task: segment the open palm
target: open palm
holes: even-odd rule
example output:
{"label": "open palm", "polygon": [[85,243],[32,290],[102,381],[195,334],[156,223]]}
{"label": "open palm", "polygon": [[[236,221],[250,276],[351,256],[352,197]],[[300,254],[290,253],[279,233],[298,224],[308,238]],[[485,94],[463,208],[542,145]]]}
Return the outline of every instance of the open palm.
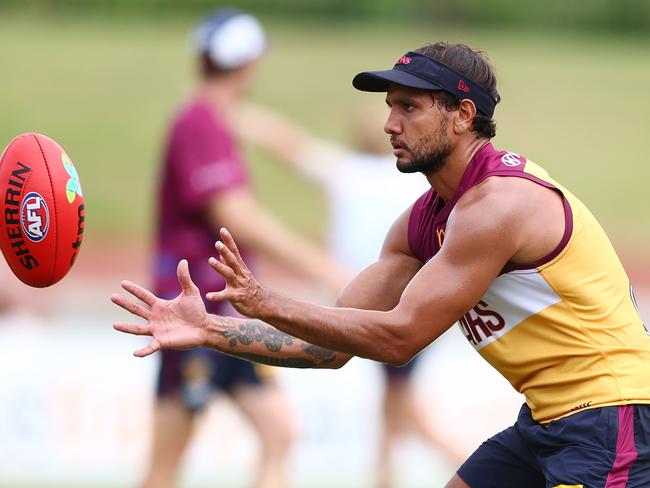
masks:
{"label": "open palm", "polygon": [[112,302],[130,312],[146,320],[147,324],[135,324],[117,323],[113,325],[116,330],[130,334],[151,336],[152,340],[146,347],[136,350],[133,355],[143,357],[161,349],[189,349],[201,346],[205,343],[207,336],[207,313],[198,288],[191,280],[187,260],[181,260],[178,265],[177,272],[178,279],[181,286],[181,293],[175,298],[171,300],[165,300],[158,297],[148,290],[129,281],[123,281],[120,286],[144,303],[139,302],[115,293],[111,298]]}

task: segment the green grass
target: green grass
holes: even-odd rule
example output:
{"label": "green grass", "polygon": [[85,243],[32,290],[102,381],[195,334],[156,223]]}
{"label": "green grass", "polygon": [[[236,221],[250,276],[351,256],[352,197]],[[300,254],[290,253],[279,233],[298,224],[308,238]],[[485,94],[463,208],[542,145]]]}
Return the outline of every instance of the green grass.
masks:
{"label": "green grass", "polygon": [[[519,152],[541,164],[583,199],[611,232],[634,236],[650,236],[646,185],[650,172],[647,161],[650,103],[650,40],[641,38],[579,37],[557,32],[471,31],[438,25],[430,28],[374,24],[292,24],[276,20],[269,23],[273,46],[263,65],[253,98],[283,110],[320,135],[348,141],[346,118],[354,107],[373,99],[382,104],[382,95],[363,94],[353,90],[349,81],[358,70],[388,67],[404,51],[432,40],[464,41],[487,50],[497,66],[503,103],[497,108],[498,133],[495,144]],[[146,235],[151,231],[151,214],[160,146],[169,117],[193,85],[187,33],[192,20],[180,19],[130,20],[61,17],[52,19],[0,11],[0,146],[22,131],[40,131],[58,140],[68,150],[80,173],[87,201],[87,232],[105,236]],[[260,197],[291,224],[311,235],[319,234],[327,211],[317,188],[277,167],[271,160],[252,151],[255,181]]]}

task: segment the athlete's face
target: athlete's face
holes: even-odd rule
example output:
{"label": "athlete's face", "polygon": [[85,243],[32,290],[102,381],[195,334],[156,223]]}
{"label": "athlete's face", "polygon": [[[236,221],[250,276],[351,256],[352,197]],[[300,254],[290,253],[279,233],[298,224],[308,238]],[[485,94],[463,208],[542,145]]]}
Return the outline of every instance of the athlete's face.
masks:
{"label": "athlete's face", "polygon": [[407,173],[421,172],[425,174],[433,174],[443,167],[452,149],[449,137],[449,113],[434,101],[431,92],[425,90],[415,89],[392,84],[387,94],[386,102],[390,108],[390,113],[384,127],[385,132],[389,134],[394,153],[397,158],[397,167],[400,172]]}

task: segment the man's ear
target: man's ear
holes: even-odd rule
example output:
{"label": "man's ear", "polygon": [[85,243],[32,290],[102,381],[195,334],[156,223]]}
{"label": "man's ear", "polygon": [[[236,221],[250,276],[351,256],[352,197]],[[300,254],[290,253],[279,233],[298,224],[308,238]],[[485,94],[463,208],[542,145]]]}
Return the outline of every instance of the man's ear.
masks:
{"label": "man's ear", "polygon": [[475,104],[472,100],[466,99],[462,99],[456,111],[457,115],[455,119],[454,128],[454,133],[460,134],[471,131],[474,119],[477,113]]}

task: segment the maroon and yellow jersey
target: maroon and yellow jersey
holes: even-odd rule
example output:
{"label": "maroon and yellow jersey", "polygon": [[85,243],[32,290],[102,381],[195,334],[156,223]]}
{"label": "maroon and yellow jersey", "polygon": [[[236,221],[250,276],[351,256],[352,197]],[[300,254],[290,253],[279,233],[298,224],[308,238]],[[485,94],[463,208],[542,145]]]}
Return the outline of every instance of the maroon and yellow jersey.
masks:
{"label": "maroon and yellow jersey", "polygon": [[507,265],[479,302],[458,321],[458,326],[471,345],[519,391],[523,393],[536,421],[547,422],[582,409],[633,403],[650,403],[650,337],[638,314],[629,280],[604,231],[584,204],[549,177],[541,167],[515,153],[496,150],[488,143],[471,160],[454,195],[446,202],[432,189],[417,200],[410,215],[408,238],[413,255],[425,262],[434,257],[444,244],[446,222],[456,203],[464,193],[489,177],[520,177],[557,191],[563,196],[565,215],[565,231],[562,240],[553,252],[540,261],[523,265]]}

